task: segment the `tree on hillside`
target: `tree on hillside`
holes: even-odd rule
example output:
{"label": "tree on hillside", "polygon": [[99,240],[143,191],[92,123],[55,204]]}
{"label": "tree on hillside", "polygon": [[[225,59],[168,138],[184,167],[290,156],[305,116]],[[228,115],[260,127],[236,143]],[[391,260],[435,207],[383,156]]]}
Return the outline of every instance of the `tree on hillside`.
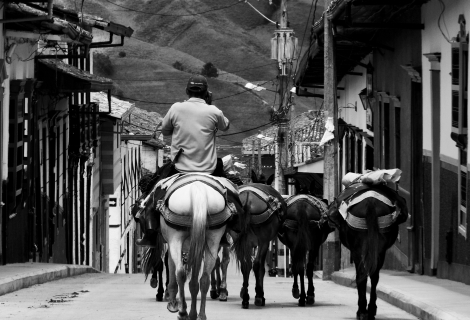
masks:
{"label": "tree on hillside", "polygon": [[113,75],[115,70],[113,65],[108,55],[101,53],[93,53],[93,72],[98,75],[106,77],[109,77]]}
{"label": "tree on hillside", "polygon": [[203,67],[201,71],[201,75],[212,78],[214,78],[218,77],[218,70],[212,62],[207,62]]}

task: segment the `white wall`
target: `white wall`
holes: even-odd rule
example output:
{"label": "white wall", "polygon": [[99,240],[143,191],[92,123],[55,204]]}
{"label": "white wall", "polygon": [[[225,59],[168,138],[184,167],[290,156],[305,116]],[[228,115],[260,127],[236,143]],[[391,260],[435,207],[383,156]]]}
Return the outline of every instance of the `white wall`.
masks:
{"label": "white wall", "polygon": [[303,165],[298,167],[298,172],[317,173],[323,173],[324,171],[324,161],[322,160],[316,162]]}
{"label": "white wall", "polygon": [[[422,54],[440,52],[441,54],[441,71],[440,75],[441,97],[440,101],[441,109],[441,139],[440,143],[441,157],[443,161],[450,162],[457,165],[458,153],[458,148],[456,148],[455,143],[450,137],[451,131],[451,44],[445,39],[438,26],[438,20],[443,8],[438,1],[430,1],[422,6],[422,20],[426,27],[422,32]],[[444,34],[450,38],[455,37],[459,31],[460,27],[458,23],[458,18],[460,14],[464,14],[467,24],[467,34],[470,30],[470,1],[466,0],[442,0],[445,4],[445,9],[440,20],[440,24]],[[424,55],[422,59],[423,97],[423,149],[428,150],[432,150],[430,125],[431,121],[430,102],[431,97],[430,78],[430,63]]]}

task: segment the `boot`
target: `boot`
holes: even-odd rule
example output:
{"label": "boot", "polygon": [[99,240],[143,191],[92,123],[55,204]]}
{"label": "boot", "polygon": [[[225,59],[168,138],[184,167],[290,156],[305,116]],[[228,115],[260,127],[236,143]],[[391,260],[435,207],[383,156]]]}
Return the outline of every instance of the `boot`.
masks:
{"label": "boot", "polygon": [[151,248],[155,248],[157,244],[157,237],[158,233],[157,230],[149,229],[147,229],[143,238],[141,239],[136,240],[136,245],[141,246],[146,246]]}

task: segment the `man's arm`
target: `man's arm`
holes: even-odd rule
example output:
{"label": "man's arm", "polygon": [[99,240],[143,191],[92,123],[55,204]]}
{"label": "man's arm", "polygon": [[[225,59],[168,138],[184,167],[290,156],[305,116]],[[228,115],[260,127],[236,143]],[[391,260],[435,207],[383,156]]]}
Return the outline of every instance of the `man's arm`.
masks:
{"label": "man's arm", "polygon": [[172,108],[170,108],[170,109],[165,116],[162,122],[162,127],[161,131],[164,136],[171,136],[173,132],[174,127],[171,120]]}
{"label": "man's arm", "polygon": [[218,123],[217,126],[218,130],[225,131],[226,131],[229,129],[230,125],[230,121],[224,116],[222,111],[220,109],[219,112],[217,116]]}

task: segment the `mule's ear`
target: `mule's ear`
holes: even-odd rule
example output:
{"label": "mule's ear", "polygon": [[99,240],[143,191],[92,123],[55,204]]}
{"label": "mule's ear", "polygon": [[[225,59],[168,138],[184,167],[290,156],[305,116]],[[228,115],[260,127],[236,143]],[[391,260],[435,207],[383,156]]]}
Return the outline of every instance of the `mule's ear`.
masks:
{"label": "mule's ear", "polygon": [[324,202],[328,207],[329,203],[327,199],[326,199],[322,199],[321,201]]}
{"label": "mule's ear", "polygon": [[266,182],[267,185],[271,185],[274,180],[275,176],[274,174],[273,174],[269,176]]}

